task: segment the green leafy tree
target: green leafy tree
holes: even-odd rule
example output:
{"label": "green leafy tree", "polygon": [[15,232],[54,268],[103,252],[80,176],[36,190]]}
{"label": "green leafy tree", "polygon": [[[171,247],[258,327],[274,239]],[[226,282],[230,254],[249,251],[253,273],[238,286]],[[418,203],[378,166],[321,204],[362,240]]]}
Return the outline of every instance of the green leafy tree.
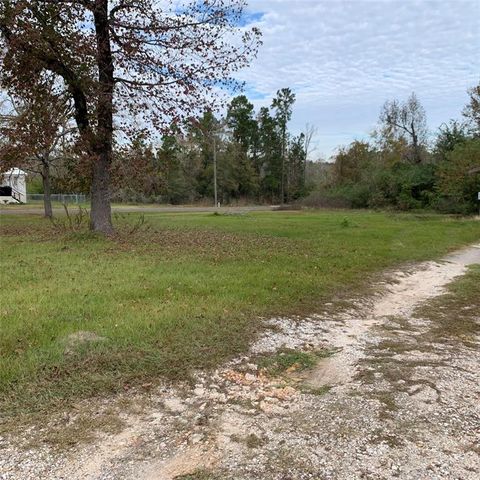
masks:
{"label": "green leafy tree", "polygon": [[221,127],[221,121],[215,117],[212,111],[207,110],[200,119],[191,123],[189,130],[190,139],[193,150],[193,154],[197,153],[200,158],[200,163],[196,179],[199,195],[204,198],[208,197],[212,198],[214,194],[214,148],[217,147],[217,154],[220,150],[220,146],[219,131]]}
{"label": "green leafy tree", "polygon": [[158,172],[162,180],[162,198],[169,203],[176,204],[192,201],[196,196],[196,184],[194,172],[198,168],[195,161],[195,152],[185,154],[185,145],[180,141],[181,137],[181,133],[177,127],[173,126],[172,131],[162,137],[162,143],[160,148],[157,153]]}
{"label": "green leafy tree", "polygon": [[455,120],[451,120],[448,124],[441,125],[435,142],[434,151],[434,156],[438,162],[446,160],[448,154],[454,150],[457,145],[464,143],[468,140],[468,132],[465,125]]}
{"label": "green leafy tree", "polygon": [[246,96],[242,95],[234,98],[228,107],[226,122],[229,128],[231,129],[233,138],[236,142],[240,143],[246,153],[252,148],[257,134],[258,126],[254,116],[254,108],[253,104],[249,102]]}
{"label": "green leafy tree", "polygon": [[446,156],[446,160],[440,164],[438,175],[438,190],[441,197],[439,200],[441,209],[461,213],[470,213],[474,212],[478,206],[477,196],[480,191],[480,139],[475,138],[459,144],[450,152]]}
{"label": "green leafy tree", "polygon": [[288,158],[288,176],[289,180],[288,185],[287,197],[293,199],[297,199],[304,193],[305,183],[305,169],[306,161],[305,140],[305,136],[302,132],[301,134],[292,138],[289,145]]}
{"label": "green leafy tree", "polygon": [[258,194],[260,172],[260,168],[258,156],[258,124],[256,119],[253,105],[248,100],[246,96],[242,95],[234,98],[229,106],[226,119],[226,123],[230,130],[232,143],[238,144],[239,149],[233,144],[229,149],[233,161],[237,166],[236,172],[236,177],[238,181],[238,196],[254,196]]}
{"label": "green leafy tree", "polygon": [[280,196],[281,203],[284,203],[285,199],[286,181],[288,181],[286,168],[288,135],[287,125],[291,118],[293,105],[295,101],[295,95],[290,88],[284,88],[277,91],[277,95],[272,102],[272,107],[275,111],[275,118],[279,130],[281,143],[281,181],[280,185],[281,189]]}
{"label": "green leafy tree", "polygon": [[258,119],[259,131],[258,135],[261,177],[261,188],[263,198],[267,198],[273,202],[281,197],[282,161],[282,153],[281,140],[275,119],[271,115],[268,107],[262,107],[259,112]]}
{"label": "green leafy tree", "polygon": [[361,141],[354,141],[347,147],[341,147],[333,159],[335,160],[333,170],[334,180],[336,184],[352,184],[360,182],[370,168],[372,163],[373,152],[368,142]]}

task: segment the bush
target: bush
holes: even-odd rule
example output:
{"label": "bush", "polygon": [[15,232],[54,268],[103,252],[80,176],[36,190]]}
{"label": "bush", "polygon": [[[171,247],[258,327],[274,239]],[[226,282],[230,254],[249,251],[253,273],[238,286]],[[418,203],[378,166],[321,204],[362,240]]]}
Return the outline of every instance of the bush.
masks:
{"label": "bush", "polygon": [[371,193],[370,185],[362,182],[362,183],[347,185],[338,190],[338,193],[343,195],[350,203],[353,208],[367,208],[369,205],[369,201]]}
{"label": "bush", "polygon": [[352,206],[350,201],[344,197],[339,194],[334,193],[329,191],[325,191],[315,191],[311,192],[308,196],[298,201],[297,203],[303,206],[311,208],[351,208]]}
{"label": "bush", "polygon": [[398,163],[392,166],[377,165],[364,172],[362,178],[355,183],[351,182],[333,186],[314,192],[301,202],[304,206],[355,208],[381,208],[392,207],[402,210],[407,210],[431,207],[434,197],[433,191],[435,183],[435,166],[431,164],[416,164]]}
{"label": "bush", "polygon": [[390,168],[383,167],[374,172],[371,177],[369,206],[374,206],[381,207],[389,205],[402,210],[407,210],[419,208],[428,208],[432,202],[431,193],[434,187],[435,181],[435,166],[431,164],[413,164],[399,163]]}
{"label": "bush", "polygon": [[441,196],[437,196],[434,201],[432,205],[434,209],[441,213],[450,214],[468,215],[469,214],[474,213],[468,204],[452,197]]}
{"label": "bush", "polygon": [[480,190],[480,171],[475,171],[475,169],[480,168],[480,139],[471,139],[463,143],[457,145],[454,149],[446,155],[446,160],[441,163],[438,172],[438,208],[443,209],[450,213],[473,213],[477,211],[478,207],[477,195]]}

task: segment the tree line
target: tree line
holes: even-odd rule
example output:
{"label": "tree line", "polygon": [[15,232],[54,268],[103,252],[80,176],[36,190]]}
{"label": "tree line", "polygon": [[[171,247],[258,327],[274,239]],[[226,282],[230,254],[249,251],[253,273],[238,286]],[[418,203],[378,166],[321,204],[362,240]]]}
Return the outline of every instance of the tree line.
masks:
{"label": "tree line", "polygon": [[[288,122],[291,117],[295,96],[288,87],[278,91],[270,107],[263,107],[256,113],[252,104],[245,95],[235,96],[229,104],[224,118],[215,115],[207,110],[200,118],[189,121],[186,125],[172,127],[171,132],[163,136],[158,148],[140,137],[128,148],[119,148],[114,157],[113,166],[114,199],[124,201],[157,201],[175,204],[201,201],[213,203],[215,184],[215,172],[219,203],[223,204],[238,201],[281,203],[297,199],[305,194],[306,134],[292,135],[288,129]],[[132,165],[135,165],[135,175],[132,174]]]}
{"label": "tree line", "polygon": [[381,110],[377,127],[369,140],[357,141],[339,149],[333,157],[333,164],[320,166],[323,172],[313,193],[305,200],[305,204],[362,208],[393,208],[402,210],[419,209],[433,209],[446,213],[469,214],[479,209],[478,194],[480,187],[480,84],[469,90],[469,103],[464,107],[462,120],[453,120],[441,125],[433,139],[429,138],[425,110],[414,93],[404,102],[396,100],[386,102]]}
{"label": "tree line", "polygon": [[[393,100],[385,102],[380,113],[377,127],[368,141],[356,141],[338,149],[329,162],[314,162],[307,159],[315,129],[308,125],[303,133],[293,136],[288,127],[295,101],[295,94],[288,88],[279,90],[269,106],[257,110],[244,94],[231,99],[222,118],[208,109],[198,118],[188,118],[182,124],[174,123],[156,145],[145,135],[138,135],[132,142],[115,144],[112,149],[111,180],[111,199],[120,202],[152,202],[176,204],[199,202],[213,204],[215,186],[220,204],[236,202],[293,203],[315,206],[334,206],[359,208],[432,209],[447,213],[473,213],[478,208],[477,195],[480,190],[480,84],[469,91],[470,99],[463,111],[463,118],[441,125],[433,139],[429,136],[425,110],[414,93],[406,101]],[[1,157],[36,173],[41,181],[36,190],[43,193],[72,191],[87,194],[92,188],[90,177],[82,174],[85,170],[84,158],[76,153],[74,131],[68,113],[69,103],[47,90],[44,96],[35,97],[40,105],[20,103],[15,105],[14,113],[0,130],[6,140]],[[51,108],[43,108],[47,98]],[[36,155],[25,156],[26,151]]]}
{"label": "tree line", "polygon": [[[7,95],[0,99],[0,170],[16,166],[39,174],[46,197],[46,215],[51,215],[48,191],[88,192],[91,199],[91,229],[105,233],[112,233],[111,200],[179,202],[212,201],[216,191],[221,203],[241,200],[275,203],[296,202],[316,195],[320,202],[358,207],[431,208],[465,214],[475,210],[479,179],[479,86],[472,89],[463,120],[441,126],[433,146],[429,140],[425,111],[414,94],[404,102],[387,101],[380,114],[379,126],[369,141],[357,141],[338,150],[331,163],[315,163],[307,160],[314,128],[295,136],[288,129],[296,96],[288,87],[278,91],[270,106],[256,112],[248,98],[242,95],[232,98],[224,118],[216,118],[221,90],[238,91],[234,73],[250,64],[262,42],[257,28],[241,27],[246,4],[245,0],[168,0],[160,3],[153,0],[67,0],[7,0],[0,2],[0,88]],[[152,141],[160,131],[161,142]]]}
{"label": "tree line", "polygon": [[[218,191],[218,202],[223,204],[238,201],[269,203],[291,202],[305,195],[307,152],[314,131],[307,125],[306,132],[293,136],[288,128],[296,95],[288,87],[278,91],[269,108],[263,106],[257,113],[246,95],[238,95],[231,100],[223,117],[217,116],[210,110],[206,110],[200,118],[188,118],[181,124],[173,124],[157,145],[146,135],[140,134],[130,142],[113,144],[111,170],[111,200],[123,202],[155,202],[175,204],[197,202],[213,203],[215,183]],[[82,174],[86,170],[81,156],[76,155],[74,129],[69,121],[68,104],[49,90],[38,104],[16,103],[12,114],[4,119],[0,132],[4,134],[3,163],[18,166],[38,175],[42,182],[36,185],[38,193],[63,192],[89,193],[92,187],[90,177]],[[48,201],[47,214],[51,216],[51,205]],[[213,175],[216,168],[216,183]],[[50,108],[46,108],[46,97]]]}

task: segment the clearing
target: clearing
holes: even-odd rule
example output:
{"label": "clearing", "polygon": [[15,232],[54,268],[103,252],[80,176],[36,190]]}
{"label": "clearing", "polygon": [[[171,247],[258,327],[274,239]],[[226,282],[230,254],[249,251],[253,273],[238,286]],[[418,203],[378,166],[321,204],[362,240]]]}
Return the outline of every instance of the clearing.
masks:
{"label": "clearing", "polygon": [[[480,237],[479,222],[442,217],[355,212],[277,213],[240,215],[151,215],[147,220],[154,230],[126,233],[131,220],[122,218],[122,232],[113,240],[94,239],[81,233],[53,234],[42,222],[29,217],[4,217],[2,244],[7,265],[20,264],[2,301],[2,375],[4,400],[4,435],[0,448],[0,471],[6,479],[205,479],[476,478],[478,474],[478,325],[480,269],[466,266],[480,261],[480,249],[473,247],[437,262],[410,263],[436,257]],[[43,424],[12,436],[12,420],[28,422],[47,408],[53,409]],[[272,317],[262,322],[254,321],[260,315]],[[174,383],[158,381],[159,377],[174,379]]]}

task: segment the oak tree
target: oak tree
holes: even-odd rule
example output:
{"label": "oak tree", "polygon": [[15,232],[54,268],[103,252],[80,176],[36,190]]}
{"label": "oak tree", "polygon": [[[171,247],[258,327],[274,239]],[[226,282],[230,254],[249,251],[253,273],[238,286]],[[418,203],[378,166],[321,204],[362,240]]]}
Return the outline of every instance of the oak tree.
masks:
{"label": "oak tree", "polygon": [[221,86],[239,86],[232,78],[235,71],[248,65],[260,45],[260,32],[255,28],[243,27],[241,20],[247,2],[240,0],[0,0],[0,46],[1,84],[8,90],[22,96],[36,94],[30,87],[32,79],[54,74],[74,105],[74,117],[85,154],[89,159],[89,173],[91,180],[91,228],[108,234],[112,231],[110,198],[110,170],[114,140],[138,135],[139,131],[164,131],[167,126],[214,104]]}

